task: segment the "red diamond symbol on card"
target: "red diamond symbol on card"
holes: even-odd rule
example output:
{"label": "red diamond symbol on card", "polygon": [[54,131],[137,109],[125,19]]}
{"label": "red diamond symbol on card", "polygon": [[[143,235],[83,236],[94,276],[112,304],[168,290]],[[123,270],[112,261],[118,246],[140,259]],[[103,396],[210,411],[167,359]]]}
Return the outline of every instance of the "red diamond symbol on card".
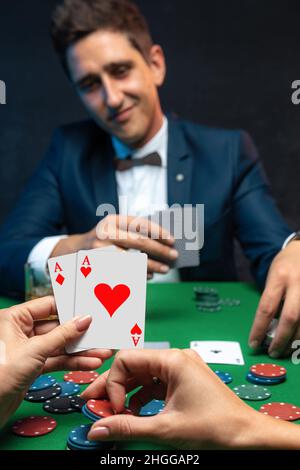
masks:
{"label": "red diamond symbol on card", "polygon": [[65,279],[60,273],[56,278],[56,282],[61,285],[62,285]]}

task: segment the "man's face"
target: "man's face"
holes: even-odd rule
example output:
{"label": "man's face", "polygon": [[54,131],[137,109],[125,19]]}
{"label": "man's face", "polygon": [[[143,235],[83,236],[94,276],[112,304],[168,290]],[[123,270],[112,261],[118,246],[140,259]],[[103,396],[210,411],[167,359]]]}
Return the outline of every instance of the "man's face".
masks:
{"label": "man's face", "polygon": [[86,109],[93,118],[103,129],[117,137],[125,143],[134,147],[143,145],[158,131],[162,123],[162,114],[157,89],[163,82],[165,74],[165,64],[163,54],[158,45],[152,47],[148,64],[139,52],[131,44],[126,36],[121,33],[101,30],[89,35],[68,48],[67,53],[67,62],[72,80]]}

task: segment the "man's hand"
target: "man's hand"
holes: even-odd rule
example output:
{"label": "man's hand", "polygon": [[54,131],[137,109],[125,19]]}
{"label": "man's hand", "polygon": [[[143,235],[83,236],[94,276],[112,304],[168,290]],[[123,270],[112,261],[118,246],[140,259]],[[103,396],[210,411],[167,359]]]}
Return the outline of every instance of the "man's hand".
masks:
{"label": "man's hand", "polygon": [[[84,399],[108,397],[117,415],[102,419],[93,425],[88,437],[92,440],[128,440],[133,439],[163,442],[176,448],[187,449],[218,448],[252,448],[262,446],[269,447],[279,445],[273,434],[278,423],[250,408],[232,392],[200,358],[193,350],[164,350],[166,351],[148,350],[122,351],[117,354],[110,371],[104,373],[81,394]],[[136,415],[142,405],[153,399],[166,400],[166,406],[162,412],[152,417],[141,417],[123,414],[126,394],[140,386],[143,387],[131,397],[129,406]],[[299,446],[299,434],[296,442]],[[153,378],[159,378],[159,382]]]}
{"label": "man's hand", "polygon": [[0,428],[17,407],[31,384],[40,373],[65,369],[78,370],[87,370],[99,368],[104,360],[112,356],[112,350],[95,350],[85,351],[76,355],[66,355],[65,346],[77,339],[88,329],[92,320],[91,316],[78,317],[59,327],[57,322],[34,323],[35,321],[57,313],[53,296],[39,299],[0,311],[0,340],[1,344],[0,371]]}
{"label": "man's hand", "polygon": [[269,348],[269,353],[272,358],[276,358],[283,355],[287,354],[291,351],[290,347],[293,340],[300,339],[300,241],[291,241],[274,259],[269,271],[265,289],[259,303],[250,335],[249,340],[249,345],[255,349],[260,345],[265,336],[271,321],[276,315],[283,303],[282,309],[277,329],[276,334]]}
{"label": "man's hand", "polygon": [[174,241],[169,232],[158,225],[145,219],[131,216],[108,215],[93,229],[89,232],[79,235],[73,235],[61,240],[55,247],[50,256],[54,257],[82,250],[92,249],[112,245],[114,245],[122,249],[136,249],[148,254],[148,278],[152,277],[153,273],[168,273],[170,263],[178,257],[178,253],[173,247]]}

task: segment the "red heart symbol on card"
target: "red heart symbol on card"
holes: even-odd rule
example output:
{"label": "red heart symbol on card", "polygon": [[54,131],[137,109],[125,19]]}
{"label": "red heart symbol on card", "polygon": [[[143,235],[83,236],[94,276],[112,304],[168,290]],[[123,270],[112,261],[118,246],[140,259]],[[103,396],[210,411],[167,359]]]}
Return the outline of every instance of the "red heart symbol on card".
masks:
{"label": "red heart symbol on card", "polygon": [[131,334],[134,335],[141,335],[142,331],[138,325],[136,323],[133,328],[131,330]]}
{"label": "red heart symbol on card", "polygon": [[105,308],[111,317],[112,317],[118,308],[126,301],[130,294],[130,290],[128,286],[122,284],[116,285],[113,289],[108,285],[103,283],[97,285],[94,289],[94,293],[97,298],[102,304]]}
{"label": "red heart symbol on card", "polygon": [[83,274],[85,278],[89,275],[91,271],[91,267],[87,267],[83,266],[80,269],[81,273]]}

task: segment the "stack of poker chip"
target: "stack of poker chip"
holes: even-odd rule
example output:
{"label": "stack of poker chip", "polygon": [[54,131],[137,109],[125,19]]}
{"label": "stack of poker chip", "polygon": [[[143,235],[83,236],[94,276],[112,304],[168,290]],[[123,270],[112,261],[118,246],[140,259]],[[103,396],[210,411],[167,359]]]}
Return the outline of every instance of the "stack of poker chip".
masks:
{"label": "stack of poker chip", "polygon": [[216,312],[220,311],[224,307],[235,307],[240,305],[240,300],[236,299],[225,298],[225,299],[220,298],[219,294],[217,290],[213,288],[203,287],[195,287],[194,289],[196,304],[198,310],[204,312]]}
{"label": "stack of poker chip", "polygon": [[259,364],[255,364],[251,366],[249,371],[246,377],[247,381],[257,385],[274,385],[279,384],[285,381],[287,376],[287,372],[285,368],[281,366],[276,364],[266,363],[261,363]]}
{"label": "stack of poker chip", "polygon": [[[109,417],[115,415],[109,400],[103,399],[90,399],[82,406],[81,411],[87,418],[94,422],[100,419]],[[125,408],[123,414],[132,414],[132,412],[129,408]]]}
{"label": "stack of poker chip", "polygon": [[96,441],[92,441],[88,440],[87,436],[91,426],[90,424],[88,425],[81,425],[71,430],[68,436],[67,441],[67,450],[86,450],[88,451],[93,450],[97,451],[102,450],[109,450],[114,447],[114,443],[112,442]]}
{"label": "stack of poker chip", "polygon": [[198,310],[208,312],[216,312],[221,310],[220,299],[219,295],[216,289],[211,288],[197,287],[193,289],[195,294],[196,300],[196,305],[198,309]]}
{"label": "stack of poker chip", "polygon": [[267,351],[275,336],[277,329],[279,320],[276,318],[272,320],[270,324],[265,337],[262,344],[262,348],[266,351]]}

